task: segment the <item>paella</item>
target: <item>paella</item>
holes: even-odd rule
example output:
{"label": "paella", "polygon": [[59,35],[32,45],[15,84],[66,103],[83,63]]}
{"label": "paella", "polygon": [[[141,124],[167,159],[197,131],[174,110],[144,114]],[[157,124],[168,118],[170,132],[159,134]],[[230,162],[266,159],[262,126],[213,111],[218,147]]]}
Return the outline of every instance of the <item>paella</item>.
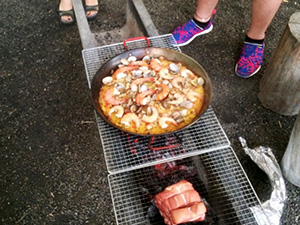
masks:
{"label": "paella", "polygon": [[117,69],[113,71],[102,79],[102,86],[99,93],[99,103],[102,111],[109,121],[124,130],[139,134],[161,134],[175,131],[191,123],[199,113],[203,105],[204,99],[204,87],[205,81],[201,74],[196,74],[180,62],[169,60],[165,56],[153,57],[147,55],[138,60],[134,55],[121,59]]}

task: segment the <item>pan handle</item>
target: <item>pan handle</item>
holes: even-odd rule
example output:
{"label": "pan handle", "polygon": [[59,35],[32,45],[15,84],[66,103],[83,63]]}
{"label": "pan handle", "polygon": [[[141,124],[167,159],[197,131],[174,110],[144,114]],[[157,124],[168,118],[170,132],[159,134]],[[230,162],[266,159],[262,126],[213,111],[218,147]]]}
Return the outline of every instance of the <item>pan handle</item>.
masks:
{"label": "pan handle", "polygon": [[128,51],[129,50],[126,44],[127,42],[139,40],[146,40],[147,42],[147,47],[150,47],[150,41],[147,37],[143,36],[139,37],[137,37],[126,39],[123,43],[124,48]]}

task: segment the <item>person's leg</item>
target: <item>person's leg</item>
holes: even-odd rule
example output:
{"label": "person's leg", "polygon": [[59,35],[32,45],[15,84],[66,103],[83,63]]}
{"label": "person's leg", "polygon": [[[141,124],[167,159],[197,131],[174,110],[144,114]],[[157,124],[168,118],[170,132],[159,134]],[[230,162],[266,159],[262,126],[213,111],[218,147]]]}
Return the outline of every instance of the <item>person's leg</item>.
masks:
{"label": "person's leg", "polygon": [[252,3],[251,20],[251,24],[245,40],[240,58],[237,63],[235,69],[236,74],[241,77],[246,78],[250,77],[257,73],[261,67],[263,59],[264,49],[265,45],[264,43],[265,33],[267,29],[275,15],[282,1],[283,0],[253,0]]}
{"label": "person's leg", "polygon": [[73,16],[72,8],[73,10],[72,1],[70,0],[61,0],[59,6],[60,18],[63,23],[72,23],[74,18],[73,18],[72,14]]}
{"label": "person's leg", "polygon": [[215,13],[214,9],[218,2],[218,0],[198,0],[196,10],[194,14],[194,18],[190,20],[186,23],[182,25],[177,27],[173,32],[173,36],[176,41],[175,45],[179,46],[183,46],[188,44],[198,36],[201,35],[208,33],[213,29],[212,20],[211,16]]}
{"label": "person's leg", "polygon": [[276,13],[282,1],[283,0],[253,0],[252,2],[251,19],[251,23],[247,36],[253,39],[264,39],[265,35],[265,32],[270,24]]}
{"label": "person's leg", "polygon": [[205,22],[209,21],[213,12],[213,11],[218,3],[218,0],[198,0],[197,6],[196,9],[194,16],[195,19],[199,21],[204,23]]}

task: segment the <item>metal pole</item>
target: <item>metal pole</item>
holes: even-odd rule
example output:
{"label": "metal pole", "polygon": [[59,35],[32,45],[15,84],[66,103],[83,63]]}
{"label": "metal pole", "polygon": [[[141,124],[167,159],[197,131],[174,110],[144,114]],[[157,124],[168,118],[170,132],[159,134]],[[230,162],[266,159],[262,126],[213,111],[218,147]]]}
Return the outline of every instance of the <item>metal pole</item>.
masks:
{"label": "metal pole", "polygon": [[96,40],[95,40],[93,35],[90,30],[89,26],[81,0],[72,0],[73,5],[75,13],[77,25],[78,27],[83,49],[86,49],[96,47]]}

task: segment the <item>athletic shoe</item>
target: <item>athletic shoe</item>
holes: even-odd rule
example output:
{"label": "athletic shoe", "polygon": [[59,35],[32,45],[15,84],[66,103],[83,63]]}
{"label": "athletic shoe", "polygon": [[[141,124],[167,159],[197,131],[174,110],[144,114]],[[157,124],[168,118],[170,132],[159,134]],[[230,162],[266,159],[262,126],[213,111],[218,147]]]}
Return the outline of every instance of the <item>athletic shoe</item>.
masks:
{"label": "athletic shoe", "polygon": [[261,67],[262,62],[263,60],[263,56],[265,44],[258,44],[254,43],[244,42],[243,49],[242,47],[242,52],[238,61],[235,68],[235,72],[239,77],[248,78],[252,76],[258,72]]}
{"label": "athletic shoe", "polygon": [[186,23],[182,25],[177,27],[172,33],[177,43],[174,45],[179,46],[183,46],[188,44],[198,36],[209,33],[213,28],[212,22],[212,18],[210,21],[208,25],[204,28],[202,28],[199,26],[191,19]]}

